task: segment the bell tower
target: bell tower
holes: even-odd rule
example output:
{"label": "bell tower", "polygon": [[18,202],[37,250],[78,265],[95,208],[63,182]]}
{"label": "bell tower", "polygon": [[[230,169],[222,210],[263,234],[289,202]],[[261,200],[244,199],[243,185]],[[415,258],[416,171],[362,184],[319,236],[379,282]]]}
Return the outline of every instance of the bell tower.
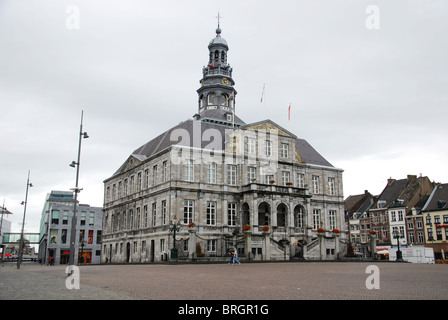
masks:
{"label": "bell tower", "polygon": [[233,87],[235,83],[232,77],[232,67],[228,64],[227,55],[229,48],[225,39],[221,37],[221,31],[219,23],[219,14],[218,17],[218,27],[216,30],[216,36],[210,41],[208,46],[209,52],[209,60],[206,67],[204,65],[202,72],[203,76],[200,82],[201,86],[197,91],[199,100],[198,101],[198,111],[199,115],[208,110],[214,110],[219,109],[225,112],[234,113],[235,109],[235,97],[237,93]]}

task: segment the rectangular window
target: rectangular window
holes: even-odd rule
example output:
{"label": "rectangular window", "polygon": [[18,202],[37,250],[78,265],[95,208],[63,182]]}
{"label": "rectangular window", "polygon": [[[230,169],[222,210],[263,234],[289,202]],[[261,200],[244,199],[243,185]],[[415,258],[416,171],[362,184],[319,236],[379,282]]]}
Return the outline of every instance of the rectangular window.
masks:
{"label": "rectangular window", "polygon": [[228,208],[227,212],[228,218],[228,225],[231,226],[235,226],[236,222],[236,203],[228,203]]}
{"label": "rectangular window", "polygon": [[424,236],[422,231],[418,231],[417,233],[418,241],[419,243],[423,243],[424,241]]}
{"label": "rectangular window", "polygon": [[328,194],[331,195],[335,195],[335,178],[331,177],[329,177],[328,180]]}
{"label": "rectangular window", "polygon": [[207,203],[206,216],[207,221],[207,225],[216,225],[216,202],[212,202],[208,201]]}
{"label": "rectangular window", "polygon": [[59,217],[60,211],[58,210],[52,210],[52,214],[51,223],[54,224],[59,224]]}
{"label": "rectangular window", "polygon": [[270,140],[266,140],[266,156],[268,157],[272,156],[272,141]]}
{"label": "rectangular window", "polygon": [[318,194],[319,192],[319,176],[314,176],[313,174],[312,179],[312,190],[314,194]]}
{"label": "rectangular window", "polygon": [[395,211],[392,211],[391,214],[391,222],[396,222],[396,215]]}
{"label": "rectangular window", "polygon": [[62,224],[66,225],[68,224],[69,212],[68,210],[64,210],[63,213],[63,217]]}
{"label": "rectangular window", "polygon": [[157,169],[158,171],[157,165],[154,165],[153,168],[153,186],[154,186],[158,183],[157,176],[158,178],[158,173]]}
{"label": "rectangular window", "polygon": [[290,180],[290,172],[286,171],[282,171],[282,185],[284,185],[284,186],[289,184]]}
{"label": "rectangular window", "polygon": [[287,143],[281,143],[281,157],[284,158],[288,158],[289,151],[289,147]]}
{"label": "rectangular window", "polygon": [[153,203],[152,206],[152,214],[151,218],[152,222],[152,226],[155,227],[156,225],[156,212],[157,208],[156,203]]}
{"label": "rectangular window", "polygon": [[263,183],[268,184],[270,184],[271,182],[272,181],[274,181],[273,184],[275,182],[275,181],[274,180],[274,175],[265,175],[265,182]]}
{"label": "rectangular window", "polygon": [[252,183],[256,181],[256,167],[248,167],[247,176],[247,183]]}
{"label": "rectangular window", "polygon": [[95,213],[94,212],[90,212],[89,215],[89,226],[94,226],[95,217]]}
{"label": "rectangular window", "polygon": [[67,229],[62,229],[61,236],[61,244],[66,244],[67,240]]}
{"label": "rectangular window", "polygon": [[318,229],[320,226],[320,209],[313,209],[313,229]]}
{"label": "rectangular window", "polygon": [[167,161],[164,161],[162,165],[162,182],[164,182],[168,181],[168,165]]}
{"label": "rectangular window", "polygon": [[228,184],[231,185],[236,185],[236,165],[229,165],[227,166],[227,170]]}
{"label": "rectangular window", "polygon": [[207,164],[207,183],[216,183],[216,172],[217,164],[213,162]]}
{"label": "rectangular window", "polygon": [[84,211],[81,212],[80,225],[85,225],[86,223],[86,212]]}
{"label": "rectangular window", "polygon": [[93,230],[89,230],[88,233],[88,244],[93,244],[93,236],[94,232]]}
{"label": "rectangular window", "polygon": [[193,222],[194,205],[194,201],[192,200],[185,200],[184,203],[184,223],[187,224],[191,222]]}
{"label": "rectangular window", "polygon": [[149,188],[150,184],[149,177],[149,169],[146,169],[144,172],[144,187],[145,189]]}
{"label": "rectangular window", "polygon": [[436,228],[436,237],[438,241],[443,240],[442,235],[442,229],[440,228]]}
{"label": "rectangular window", "polygon": [[411,231],[408,235],[409,243],[411,244],[415,243],[415,239],[413,231],[412,233]]}
{"label": "rectangular window", "polygon": [[185,160],[184,170],[185,180],[188,181],[194,181],[194,161],[192,160]]}
{"label": "rectangular window", "polygon": [[212,253],[216,252],[217,242],[217,240],[207,240],[207,251],[210,252],[214,252]]}
{"label": "rectangular window", "polygon": [[137,230],[140,229],[141,215],[141,210],[139,206],[137,209],[136,207],[136,228]]}
{"label": "rectangular window", "polygon": [[143,221],[143,227],[146,228],[148,227],[148,206],[146,205],[142,208],[144,208]]}
{"label": "rectangular window", "polygon": [[141,190],[142,184],[142,174],[140,171],[137,175],[137,192]]}
{"label": "rectangular window", "polygon": [[130,181],[130,194],[133,194],[135,190],[135,181],[134,176],[131,176]]}
{"label": "rectangular window", "polygon": [[304,174],[300,173],[298,173],[297,176],[297,187],[300,188],[304,188],[305,186],[305,181]]}
{"label": "rectangular window", "polygon": [[250,154],[255,154],[256,146],[256,140],[253,138],[248,138],[247,143],[247,152]]}
{"label": "rectangular window", "polygon": [[336,228],[336,211],[334,210],[329,210],[329,224],[330,230],[332,230]]}
{"label": "rectangular window", "polygon": [[167,213],[166,200],[163,200],[162,203],[162,225],[166,225],[167,219]]}

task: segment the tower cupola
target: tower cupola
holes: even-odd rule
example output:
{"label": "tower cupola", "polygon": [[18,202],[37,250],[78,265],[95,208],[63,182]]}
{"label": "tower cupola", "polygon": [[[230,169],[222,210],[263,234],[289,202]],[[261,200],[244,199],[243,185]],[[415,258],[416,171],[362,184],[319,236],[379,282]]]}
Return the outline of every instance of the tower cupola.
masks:
{"label": "tower cupola", "polygon": [[208,46],[209,52],[209,59],[207,65],[203,67],[202,74],[202,78],[200,81],[201,86],[197,91],[199,100],[198,103],[198,109],[199,115],[208,110],[213,110],[217,109],[225,112],[232,113],[235,111],[235,97],[237,92],[233,87],[235,83],[232,77],[232,68],[228,62],[227,55],[229,48],[227,42],[221,35],[221,31],[218,20],[218,27],[216,30],[216,36],[210,41]]}

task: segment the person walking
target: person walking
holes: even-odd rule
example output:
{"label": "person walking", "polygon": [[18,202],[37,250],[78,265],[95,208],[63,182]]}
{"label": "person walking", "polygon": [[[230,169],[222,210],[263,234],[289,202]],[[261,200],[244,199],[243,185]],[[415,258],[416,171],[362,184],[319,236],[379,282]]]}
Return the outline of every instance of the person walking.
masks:
{"label": "person walking", "polygon": [[240,264],[240,261],[238,259],[238,254],[236,248],[235,248],[233,252],[233,263],[234,265],[237,261],[238,264]]}
{"label": "person walking", "polygon": [[230,256],[228,264],[232,264],[234,259],[234,257],[233,250],[229,250],[231,251],[228,251],[228,255]]}

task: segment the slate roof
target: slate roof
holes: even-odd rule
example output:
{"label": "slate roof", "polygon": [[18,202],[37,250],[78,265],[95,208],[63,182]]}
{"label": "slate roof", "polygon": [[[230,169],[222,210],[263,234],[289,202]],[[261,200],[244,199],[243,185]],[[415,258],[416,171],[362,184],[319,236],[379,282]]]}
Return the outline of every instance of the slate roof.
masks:
{"label": "slate roof", "polygon": [[448,184],[441,184],[436,186],[431,195],[428,201],[422,211],[431,211],[448,210]]}
{"label": "slate roof", "polygon": [[[385,188],[379,196],[376,202],[383,201],[385,202],[385,205],[381,208],[386,208],[392,205],[396,199],[397,199],[401,192],[405,187],[408,180],[406,179],[401,179],[399,180],[392,180]],[[374,209],[376,208],[371,208]]]}
{"label": "slate roof", "polygon": [[[204,148],[212,144],[217,147],[214,150],[219,151],[225,150],[225,145],[228,139],[225,135],[232,131],[232,127],[225,117],[225,112],[221,110],[208,110],[194,117],[201,120],[190,119],[182,122],[161,134],[135,150],[131,155],[137,159],[143,161],[154,156],[173,145],[180,144],[196,148]],[[320,155],[306,140],[293,137],[300,156],[306,164],[333,167],[333,165]],[[221,135],[221,141],[209,141],[202,139],[204,132],[210,129],[217,130],[212,132],[214,136],[218,131]],[[235,124],[244,125],[245,123],[239,117],[235,116]],[[124,163],[114,174],[114,176],[121,172],[127,163]],[[270,120],[265,120],[272,123]]]}
{"label": "slate roof", "polygon": [[[354,195],[349,196],[344,202],[344,210],[348,213],[349,217],[354,218],[359,218],[360,215],[369,210],[372,205],[375,198],[373,195],[372,195],[367,191],[366,190],[364,194]],[[356,212],[358,216],[353,216]]]}

